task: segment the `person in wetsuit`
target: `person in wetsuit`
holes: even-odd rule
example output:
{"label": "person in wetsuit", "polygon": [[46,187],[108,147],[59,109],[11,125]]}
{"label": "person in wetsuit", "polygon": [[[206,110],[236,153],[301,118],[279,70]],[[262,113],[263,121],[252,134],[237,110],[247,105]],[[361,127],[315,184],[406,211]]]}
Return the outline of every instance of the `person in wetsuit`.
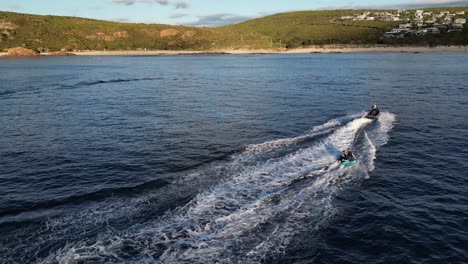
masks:
{"label": "person in wetsuit", "polygon": [[342,162],[346,161],[347,153],[347,151],[343,150],[339,158],[339,161]]}
{"label": "person in wetsuit", "polygon": [[352,152],[353,151],[348,151],[344,150],[343,152],[342,150],[342,153],[339,158],[339,161],[342,162],[350,160],[355,160],[355,158]]}
{"label": "person in wetsuit", "polygon": [[355,160],[355,158],[352,152],[353,151],[347,151],[347,155],[346,156],[347,160]]}
{"label": "person in wetsuit", "polygon": [[379,110],[377,105],[375,103],[372,105],[372,109],[369,113],[368,116],[370,117],[374,117],[378,115],[379,114]]}

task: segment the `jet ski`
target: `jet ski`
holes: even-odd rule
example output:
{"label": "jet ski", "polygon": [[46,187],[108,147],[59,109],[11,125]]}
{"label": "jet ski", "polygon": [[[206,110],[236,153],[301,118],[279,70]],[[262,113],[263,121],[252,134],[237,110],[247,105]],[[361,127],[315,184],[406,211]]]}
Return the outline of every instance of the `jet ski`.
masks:
{"label": "jet ski", "polygon": [[358,161],[357,160],[354,156],[351,151],[343,151],[338,160],[339,161],[341,165],[346,166],[351,166],[355,165]]}
{"label": "jet ski", "polygon": [[365,117],[369,119],[376,119],[379,114],[379,110],[376,104],[373,104],[372,109]]}

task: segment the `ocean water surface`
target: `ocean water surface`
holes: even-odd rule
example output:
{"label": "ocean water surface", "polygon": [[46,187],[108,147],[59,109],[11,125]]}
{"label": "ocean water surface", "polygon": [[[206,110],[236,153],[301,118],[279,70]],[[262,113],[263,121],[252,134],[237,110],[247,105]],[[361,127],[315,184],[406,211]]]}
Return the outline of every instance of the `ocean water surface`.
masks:
{"label": "ocean water surface", "polygon": [[[244,55],[187,55],[183,56],[0,58],[0,263],[468,263],[468,164],[464,159],[468,154],[468,94],[468,53],[355,53],[346,54]],[[353,150],[359,161],[354,167],[342,167],[335,160],[344,148]],[[382,113],[375,122],[363,117],[375,101]]]}

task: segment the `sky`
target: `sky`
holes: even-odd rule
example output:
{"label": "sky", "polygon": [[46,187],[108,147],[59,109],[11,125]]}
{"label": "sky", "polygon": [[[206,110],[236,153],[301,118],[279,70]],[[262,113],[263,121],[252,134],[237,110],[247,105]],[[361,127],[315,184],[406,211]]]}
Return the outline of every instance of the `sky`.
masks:
{"label": "sky", "polygon": [[377,8],[411,8],[445,6],[468,6],[468,0],[344,0],[327,1],[323,0],[199,0],[0,0],[0,11],[45,15],[73,16],[113,21],[135,23],[150,23],[193,26],[213,27],[236,23],[251,19],[273,14],[292,11],[307,10],[342,9]]}

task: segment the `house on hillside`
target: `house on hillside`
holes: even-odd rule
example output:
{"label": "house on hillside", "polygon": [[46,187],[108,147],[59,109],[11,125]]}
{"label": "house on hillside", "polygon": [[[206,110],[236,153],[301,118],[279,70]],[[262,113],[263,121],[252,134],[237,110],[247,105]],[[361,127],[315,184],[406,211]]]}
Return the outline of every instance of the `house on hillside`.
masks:
{"label": "house on hillside", "polygon": [[415,24],[420,24],[424,23],[424,19],[422,18],[417,18],[413,19],[412,23]]}
{"label": "house on hillside", "polygon": [[465,15],[465,12],[464,11],[460,11],[455,14],[457,15]]}
{"label": "house on hillside", "polygon": [[427,34],[439,34],[441,33],[439,29],[435,27],[431,27],[433,28],[428,28],[424,29],[424,32]]}
{"label": "house on hillside", "polygon": [[456,18],[454,21],[455,24],[465,24],[466,23],[466,19],[464,18]]}
{"label": "house on hillside", "polygon": [[404,38],[405,34],[404,30],[400,29],[392,29],[391,31],[387,32],[384,33],[384,37],[391,38]]}
{"label": "house on hillside", "polygon": [[387,15],[382,17],[381,16],[382,20],[387,21],[400,21],[400,18],[396,16],[391,15]]}
{"label": "house on hillside", "polygon": [[437,22],[435,21],[437,21],[435,17],[432,18],[427,20],[426,19],[425,23],[429,24],[433,24]]}
{"label": "house on hillside", "polygon": [[370,13],[371,12],[365,12],[357,16],[356,17],[357,20],[365,20],[368,15],[369,17]]}
{"label": "house on hillside", "polygon": [[446,30],[448,29],[447,25],[436,25],[438,26],[433,26],[435,27],[441,31],[442,32],[448,31]]}
{"label": "house on hillside", "polygon": [[399,29],[411,29],[412,27],[413,26],[409,23],[405,23],[407,24],[399,24]]}
{"label": "house on hillside", "polygon": [[441,11],[440,13],[435,16],[438,18],[442,18],[448,14],[450,14],[450,12],[446,11]]}
{"label": "house on hillside", "polygon": [[448,25],[452,24],[452,18],[448,16],[446,16],[443,20],[443,24]]}

